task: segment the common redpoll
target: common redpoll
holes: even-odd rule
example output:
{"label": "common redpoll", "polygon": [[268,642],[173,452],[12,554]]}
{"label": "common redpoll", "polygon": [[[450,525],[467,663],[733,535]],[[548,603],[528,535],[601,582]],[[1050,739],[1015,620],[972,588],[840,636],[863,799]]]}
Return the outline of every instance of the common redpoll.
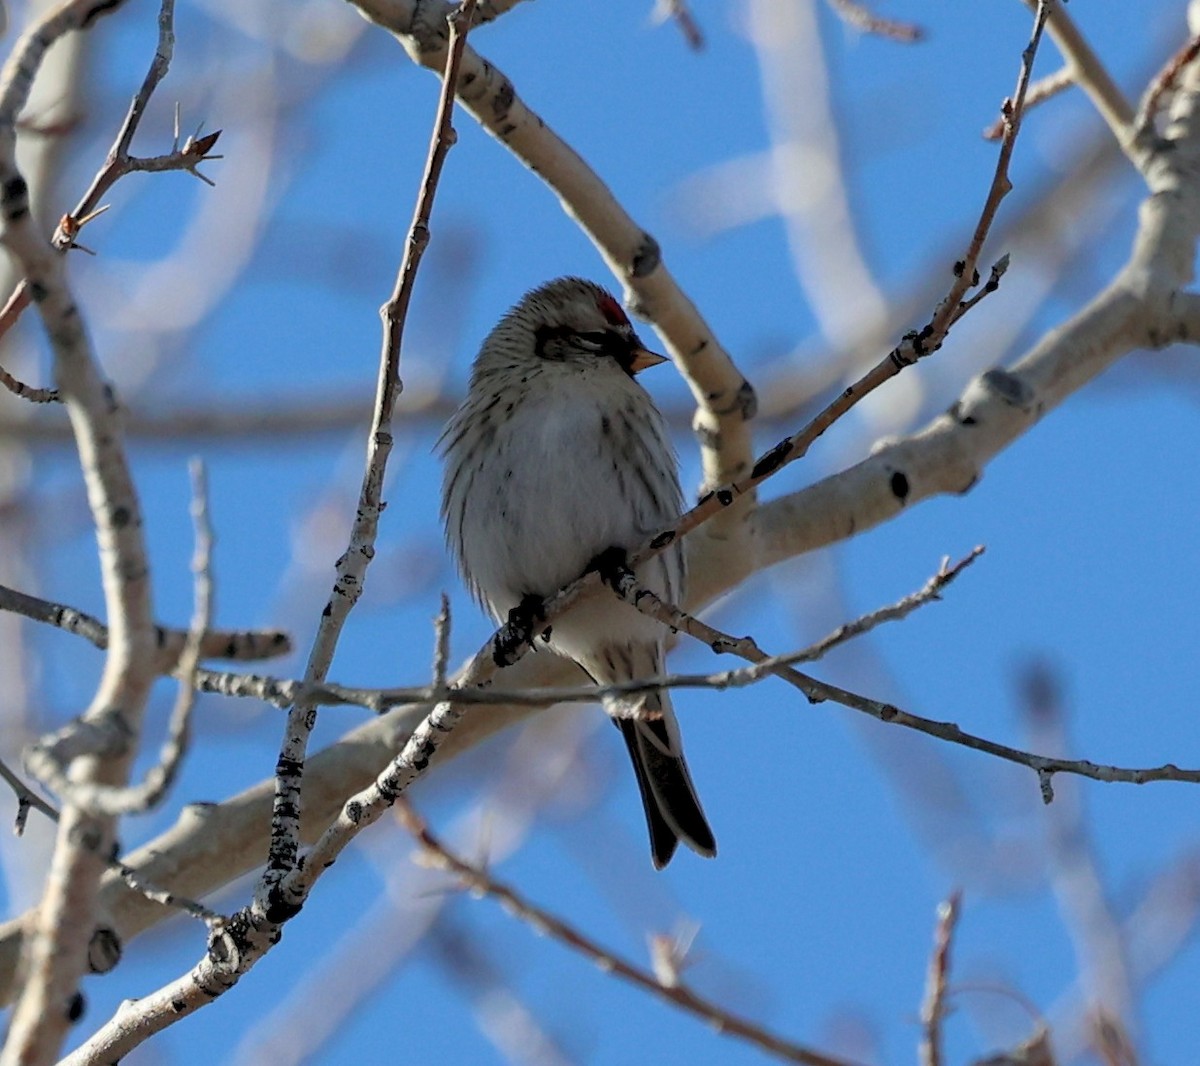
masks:
{"label": "common redpoll", "polygon": [[[632,549],[680,514],[682,503],[676,460],[662,416],[634,375],[665,359],[646,350],[615,297],[589,281],[569,277],[555,280],[527,294],[489,333],[474,363],[467,399],[447,424],[439,444],[445,460],[442,506],[448,544],[472,593],[498,620],[559,590],[608,549]],[[632,760],[648,825],[653,863],[662,869],[681,840],[702,856],[715,856],[715,842],[690,780],[668,691],[659,690],[605,699],[603,704],[622,734]],[[666,627],[604,590],[557,619],[539,641],[576,662],[600,686],[662,675]],[[684,555],[678,543],[637,569],[638,582],[674,604],[682,600],[686,578]]]}

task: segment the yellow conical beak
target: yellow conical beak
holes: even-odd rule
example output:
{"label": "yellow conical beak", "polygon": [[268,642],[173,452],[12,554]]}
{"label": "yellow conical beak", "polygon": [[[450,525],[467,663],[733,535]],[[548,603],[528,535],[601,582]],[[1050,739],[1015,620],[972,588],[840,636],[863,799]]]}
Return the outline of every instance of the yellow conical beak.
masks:
{"label": "yellow conical beak", "polygon": [[670,361],[666,357],[643,348],[637,348],[630,366],[630,371],[635,374],[649,368]]}

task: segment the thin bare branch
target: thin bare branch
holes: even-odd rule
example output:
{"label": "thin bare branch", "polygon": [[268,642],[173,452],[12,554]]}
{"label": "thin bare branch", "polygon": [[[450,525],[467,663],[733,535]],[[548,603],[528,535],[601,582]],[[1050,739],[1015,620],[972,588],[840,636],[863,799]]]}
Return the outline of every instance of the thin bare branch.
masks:
{"label": "thin bare branch", "polygon": [[1156,118],[1175,86],[1184,68],[1200,55],[1200,33],[1193,37],[1173,55],[1149,84],[1143,95],[1136,115],[1133,121],[1133,128],[1135,140],[1148,146],[1154,135]]}
{"label": "thin bare branch", "polygon": [[[127,778],[153,676],[153,608],[139,502],[124,452],[116,392],[102,375],[92,351],[83,316],[66,279],[61,255],[46,241],[31,213],[30,190],[16,158],[16,124],[48,49],[66,33],[89,29],[99,18],[123,7],[123,0],[69,0],[36,19],[18,41],[0,77],[0,236],[18,271],[38,297],[37,308],[54,356],[55,377],[71,418],[97,540],[110,637],[101,681],[83,719],[87,729],[107,731],[111,758],[86,760],[78,767],[78,781],[120,786]],[[37,1066],[55,1060],[70,1024],[80,978],[86,967],[100,881],[115,842],[115,822],[68,805],[59,823],[53,857],[26,951],[24,981],[0,1060],[7,1066]]]}
{"label": "thin bare branch", "polygon": [[16,835],[22,835],[30,810],[36,810],[54,821],[58,821],[58,810],[31,789],[7,764],[0,760],[0,775],[13,791],[18,804],[14,827]]}
{"label": "thin bare branch", "polygon": [[[275,781],[270,856],[252,903],[225,921],[211,926],[208,951],[189,972],[155,993],[125,1005],[65,1062],[78,1066],[118,1060],[154,1034],[208,1004],[234,985],[278,941],[281,925],[298,912],[311,886],[333,859],[321,866],[310,862],[303,877],[287,883],[284,876],[297,865],[300,827],[298,818],[300,778],[311,722],[297,720],[291,715]],[[357,578],[357,590],[335,587],[334,598],[352,594],[350,606],[357,597],[380,510],[384,463],[390,448],[391,409],[400,387],[398,373],[401,331],[420,253],[428,239],[428,222],[442,162],[453,140],[451,115],[462,50],[475,7],[475,0],[465,0],[450,20],[451,43],[426,169],[418,195],[414,220],[393,297],[384,308],[384,348],[370,452],[350,552],[357,548],[364,559],[339,568],[339,579]],[[338,618],[321,629],[310,657],[309,672],[314,680],[327,669],[348,608],[331,605],[327,614]],[[283,769],[290,752],[298,758]]]}
{"label": "thin bare branch", "polygon": [[902,43],[916,43],[926,36],[924,28],[917,24],[878,16],[858,0],[828,0],[829,4],[842,20],[862,32],[883,37]]}
{"label": "thin bare branch", "polygon": [[[381,309],[383,336],[375,401],[364,472],[347,549],[338,561],[336,579],[311,649],[305,672],[306,683],[319,683],[325,679],[346,619],[361,595],[369,563],[374,556],[386,469],[393,442],[391,427],[396,400],[401,392],[400,365],[404,327],[418,270],[430,237],[430,219],[443,164],[458,135],[452,125],[454,101],[468,32],[475,8],[475,0],[466,0],[448,16],[449,45],[443,75],[443,82],[425,167],[405,247],[391,295]],[[275,804],[268,861],[254,896],[257,917],[290,912],[307,893],[289,882],[299,866],[301,785],[308,742],[317,717],[315,706],[302,698],[290,709],[277,765]]]}
{"label": "thin bare branch", "polygon": [[848,1066],[845,1060],[837,1059],[787,1040],[701,996],[684,983],[677,971],[670,980],[663,980],[652,970],[636,964],[604,948],[577,928],[524,898],[519,892],[453,853],[437,838],[404,798],[399,798],[395,808],[397,817],[419,843],[425,859],[451,874],[473,893],[486,895],[498,901],[506,912],[526,923],[539,934],[548,936],[589,959],[598,967],[709,1023],[721,1034],[736,1037],[781,1060],[813,1066]]}
{"label": "thin bare branch", "polygon": [[[158,18],[159,32],[155,55],[140,88],[133,98],[125,118],[105,161],[74,209],[62,218],[52,238],[53,247],[62,253],[78,246],[76,240],[81,229],[104,211],[100,201],[119,179],[132,172],[187,171],[208,182],[196,169],[201,162],[221,157],[211,155],[211,150],[220,135],[220,131],[199,139],[191,138],[167,155],[145,158],[131,156],[129,149],[155,90],[168,72],[174,49],[174,0],[162,0]],[[0,338],[9,331],[29,304],[30,296],[27,279],[22,279],[0,309]],[[61,400],[57,389],[35,389],[25,386],[0,369],[0,382],[16,394],[37,403],[56,402]]]}
{"label": "thin bare branch", "polygon": [[[1072,68],[1065,66],[1057,71],[1030,84],[1026,95],[1025,106],[1026,112],[1063,92],[1074,84]],[[1006,118],[1002,115],[983,131],[983,137],[988,140],[998,140],[1002,138],[1006,127]]]}
{"label": "thin bare branch", "polygon": [[882,722],[898,725],[1024,766],[1036,772],[1044,803],[1053,802],[1052,778],[1059,773],[1068,773],[1100,781],[1144,784],[1153,781],[1200,783],[1200,770],[1182,768],[1170,763],[1154,768],[1128,768],[1101,765],[1085,760],[1071,760],[1034,754],[965,732],[957,724],[925,718],[905,711],[892,704],[870,698],[827,683],[782,664],[779,658],[768,656],[751,637],[736,638],[667,603],[650,590],[640,585],[629,567],[614,567],[604,578],[606,584],[623,599],[670,628],[682,631],[719,653],[732,653],[753,663],[797,688],[812,703],[831,701],[866,714]]}
{"label": "thin bare branch", "polygon": [[1066,4],[1058,0],[1023,0],[1030,10],[1046,9],[1049,15],[1047,28],[1071,75],[1071,80],[1085,92],[1123,150],[1135,163],[1139,164],[1133,141],[1133,109],[1103,63],[1090,46],[1069,15]]}
{"label": "thin bare branch", "polygon": [[705,46],[704,35],[698,23],[693,16],[686,0],[656,0],[653,15],[654,22],[674,21],[678,27],[688,45],[695,51],[702,51]]}
{"label": "thin bare branch", "polygon": [[951,947],[961,903],[961,894],[956,892],[939,906],[933,953],[928,967],[925,998],[921,1008],[922,1038],[920,1050],[921,1066],[943,1066],[942,1023],[947,1011],[947,995]]}
{"label": "thin bare branch", "polygon": [[[70,606],[43,599],[0,585],[0,611],[9,611],[82,637],[103,651],[108,645],[108,628],[97,618]],[[250,661],[274,658],[290,653],[292,647],[290,635],[280,630],[213,630],[205,633],[200,649],[200,659],[218,658],[233,661]],[[155,669],[157,673],[168,673],[175,670],[187,639],[187,630],[155,626],[155,641],[159,654]]]}
{"label": "thin bare branch", "polygon": [[192,463],[193,498],[191,508],[195,532],[195,550],[192,562],[195,604],[193,617],[177,666],[179,681],[178,693],[168,724],[168,732],[156,764],[148,770],[141,784],[118,786],[97,782],[75,783],[69,773],[69,758],[78,756],[78,729],[72,726],[56,735],[63,743],[40,741],[27,750],[25,759],[28,769],[50,789],[72,805],[93,813],[115,816],[146,812],[160,801],[173,782],[187,750],[191,715],[195,702],[198,661],[212,617],[213,585],[211,566],[213,534],[208,508],[207,485],[203,465],[197,461]]}

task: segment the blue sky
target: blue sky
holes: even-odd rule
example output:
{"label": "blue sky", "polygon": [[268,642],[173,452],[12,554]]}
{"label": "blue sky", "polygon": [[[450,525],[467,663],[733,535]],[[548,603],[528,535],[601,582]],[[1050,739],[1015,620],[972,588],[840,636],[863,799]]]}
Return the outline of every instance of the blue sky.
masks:
{"label": "blue sky", "polygon": [[[683,855],[662,875],[650,871],[635,791],[613,730],[598,726],[580,741],[580,778],[535,816],[495,872],[621,953],[644,959],[647,932],[697,922],[695,987],[795,1040],[876,1063],[911,1061],[937,904],[957,887],[965,891],[954,979],[988,988],[957,994],[947,1028],[950,1061],[964,1061],[1029,1035],[1022,995],[1050,1016],[1079,971],[1049,880],[1048,819],[1033,774],[826,706],[811,707],[778,681],[741,692],[678,697],[690,759],[722,852],[714,863]],[[1193,457],[1200,443],[1191,352],[1135,353],[998,457],[969,495],[928,501],[878,530],[758,576],[712,611],[715,624],[783,652],[922,585],[944,556],[988,549],[940,602],[841,651],[814,671],[829,680],[1021,748],[1031,744],[1018,679],[1036,661],[1061,678],[1072,755],[1125,765],[1195,764],[1194,665],[1198,633],[1190,562],[1200,517]],[[180,174],[127,178],[85,240],[100,255],[72,263],[102,358],[136,413],[370,394],[379,344],[378,307],[390,291],[425,152],[438,84],[380,31],[365,31],[337,69],[297,55],[359,31],[353,11],[313,3],[285,34],[210,0],[180,5],[177,58],[136,149],[160,152],[178,96],[185,124],[224,129],[214,191]],[[693,54],[673,25],[652,26],[649,0],[523,4],[472,41],[511,77],[524,100],[588,159],[634,217],[658,237],[670,268],[768,403],[779,374],[811,372],[829,351],[775,214],[715,234],[688,191],[717,167],[763,157],[771,138],[744,4],[694,3],[709,46]],[[450,961],[463,937],[574,1061],[760,1063],[763,1055],[615,981],[481,901],[449,900],[438,940],[387,963],[413,913],[373,910],[390,877],[402,905],[421,909],[429,886],[406,873],[411,842],[386,819],[324,881],[280,945],[227,997],[174,1028],[129,1062],[263,1061],[257,1017],[276,1007],[284,1032],[308,1019],[299,976],[320,962],[343,966],[326,989],[382,960],[383,976],[311,1062],[349,1063],[389,1054],[439,1064],[501,1061]],[[897,332],[923,323],[958,251],[990,181],[997,148],[978,135],[1013,88],[1030,21],[1021,3],[913,3],[878,8],[924,24],[929,40],[912,47],[860,36],[817,5],[843,166],[864,260],[884,295],[933,294]],[[134,441],[130,451],[143,496],[160,616],[183,623],[190,610],[186,458],[200,453],[210,465],[222,625],[286,625],[303,651],[324,603],[358,488],[361,431],[261,440]],[[413,396],[433,387],[460,396],[475,349],[492,322],[528,287],[565,272],[608,280],[599,257],[539,181],[460,114],[407,336],[403,373]],[[858,461],[879,434],[909,431],[946,406],[984,365],[1013,358],[1097,291],[1128,253],[1139,189],[1132,169],[1119,163],[1102,172],[1058,234],[1026,233],[987,249],[1015,255],[1004,285],[910,381],[843,423],[763,491],[770,499]],[[379,556],[334,665],[334,679],[368,686],[424,680],[439,589],[452,593],[455,657],[468,655],[490,631],[443,556],[437,519],[436,420],[402,414]],[[1188,785],[1116,786],[1059,779],[1055,787],[1082,803],[1110,907],[1124,920],[1163,877],[1192,870],[1199,839]],[[168,825],[182,802],[227,797],[271,772],[280,729],[276,711],[204,700],[198,714],[196,752],[164,810],[128,825],[131,847]],[[40,594],[99,611],[94,555],[69,454],[37,450],[31,472],[48,502],[28,563]],[[153,44],[153,12],[136,4],[101,26],[92,63],[98,90],[63,180],[64,207],[98,164]],[[1068,95],[1029,114],[1000,226],[1015,222],[1101,132],[1082,97]],[[1130,96],[1185,32],[1181,4],[1102,5],[1069,6]],[[1191,937],[1141,988],[1130,1022],[1147,1063],[1194,1059],[1200,952]],[[434,826],[459,833],[523,754],[555,739],[542,730],[508,732],[415,795]],[[202,949],[202,932],[179,923],[133,944],[114,976],[88,982],[88,1027],[187,968]],[[139,278],[167,254],[183,271],[170,284],[246,255],[246,267],[190,322],[160,331],[155,349],[137,342]],[[37,635],[45,717],[55,723],[87,702],[100,660],[59,634]],[[686,410],[687,387],[665,367],[645,382],[667,410]],[[724,668],[704,648],[680,645],[671,666],[687,672]],[[699,481],[697,452],[681,422],[678,440],[686,486]],[[317,740],[331,743],[358,712],[326,710]],[[753,188],[725,186],[730,210],[753,208]],[[799,422],[757,428],[760,452]],[[151,716],[159,729],[171,694],[164,687]],[[242,884],[219,899],[232,909],[248,898]],[[338,943],[358,928],[359,963]],[[296,677],[302,656],[266,669]],[[259,198],[262,212],[244,222],[238,207]],[[1036,72],[1057,66],[1047,45]]]}

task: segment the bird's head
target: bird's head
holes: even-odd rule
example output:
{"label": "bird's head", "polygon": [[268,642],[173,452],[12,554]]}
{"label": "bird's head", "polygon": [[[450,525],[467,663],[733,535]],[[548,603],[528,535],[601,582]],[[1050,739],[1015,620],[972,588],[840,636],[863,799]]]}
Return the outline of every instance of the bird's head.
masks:
{"label": "bird's head", "polygon": [[492,336],[501,343],[491,346],[507,353],[526,354],[534,359],[578,366],[582,369],[595,366],[597,360],[609,360],[631,377],[642,370],[666,361],[665,357],[648,350],[641,341],[617,299],[602,287],[584,279],[565,277],[550,282],[526,294],[498,325]]}

